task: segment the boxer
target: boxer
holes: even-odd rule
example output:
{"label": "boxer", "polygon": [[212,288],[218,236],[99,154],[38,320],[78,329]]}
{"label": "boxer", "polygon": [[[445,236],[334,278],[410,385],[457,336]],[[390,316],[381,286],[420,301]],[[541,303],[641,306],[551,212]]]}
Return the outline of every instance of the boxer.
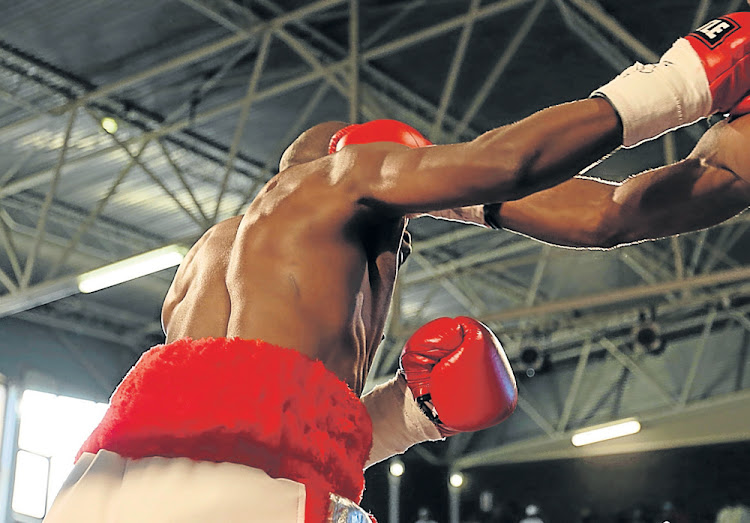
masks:
{"label": "boxer", "polygon": [[49,522],[82,521],[330,521],[344,512],[355,522],[363,484],[362,467],[416,442],[487,427],[508,417],[516,402],[515,382],[497,341],[484,326],[468,318],[442,319],[421,328],[403,350],[402,369],[392,381],[359,400],[376,349],[380,342],[400,262],[408,252],[405,231],[408,216],[421,214],[486,224],[484,204],[518,199],[559,184],[617,146],[635,144],[692,121],[735,106],[749,89],[747,12],[727,17],[728,28],[707,50],[681,39],[656,65],[634,67],[597,92],[593,98],[546,109],[515,124],[495,129],[468,143],[433,147],[414,130],[394,121],[379,121],[350,126],[339,122],[322,123],[303,133],[282,155],[278,174],[261,190],[244,215],[217,224],[195,244],[177,272],[161,313],[168,343],[149,350],[119,386],[103,420],[81,449],[78,464],[48,516]]}

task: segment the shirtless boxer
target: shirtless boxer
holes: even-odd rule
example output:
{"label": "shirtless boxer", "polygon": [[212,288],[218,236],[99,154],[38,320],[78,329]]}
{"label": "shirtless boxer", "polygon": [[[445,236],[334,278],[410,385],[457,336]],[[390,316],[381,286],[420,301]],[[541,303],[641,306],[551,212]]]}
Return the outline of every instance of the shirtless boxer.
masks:
{"label": "shirtless boxer", "polygon": [[[361,492],[361,471],[370,453],[370,421],[381,407],[364,409],[358,399],[382,334],[397,272],[407,215],[453,209],[463,218],[484,223],[482,204],[519,199],[558,184],[621,144],[631,145],[735,105],[750,88],[750,71],[745,71],[750,15],[739,13],[724,21],[733,33],[714,46],[681,38],[657,66],[635,66],[600,90],[594,98],[547,109],[517,123],[488,132],[470,143],[425,148],[420,136],[407,129],[396,138],[378,122],[351,127],[341,123],[320,124],[305,133],[283,154],[279,174],[260,191],[244,215],[215,226],[195,245],[179,269],[162,311],[168,344],[148,351],[115,392],[107,415],[82,448],[84,467],[77,467],[51,511],[48,521],[100,521],[103,513],[118,513],[123,521],[159,521],[153,501],[135,517],[135,506],[155,497],[172,520],[202,520],[210,513],[213,520],[301,521],[300,503],[306,504],[307,521],[323,521],[321,486],[356,501]],[[407,388],[398,377],[383,395],[405,398],[432,399],[433,436],[482,428],[504,419],[515,404],[515,385],[495,337],[478,322],[463,318],[437,320],[420,329],[405,347],[401,360]],[[83,518],[75,490],[82,491],[97,459],[125,470],[96,497]],[[232,491],[233,485],[252,485],[248,473],[268,472],[253,490]],[[175,512],[188,499],[189,514]],[[186,477],[203,488],[189,490]],[[466,389],[472,401],[459,404]],[[479,382],[492,392],[483,395]],[[333,135],[334,154],[328,154]],[[218,508],[229,511],[217,518]],[[393,425],[399,431],[410,424]]]}

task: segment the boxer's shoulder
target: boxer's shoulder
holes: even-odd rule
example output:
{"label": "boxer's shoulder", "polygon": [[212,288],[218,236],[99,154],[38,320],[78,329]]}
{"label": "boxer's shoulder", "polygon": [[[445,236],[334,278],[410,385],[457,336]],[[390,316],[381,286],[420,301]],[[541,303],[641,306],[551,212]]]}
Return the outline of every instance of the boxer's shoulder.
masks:
{"label": "boxer's shoulder", "polygon": [[355,215],[362,209],[358,205],[366,193],[366,188],[376,179],[382,177],[386,169],[384,165],[389,155],[406,147],[395,143],[381,142],[369,144],[352,145],[333,155],[326,156],[306,163],[296,165],[281,172],[271,179],[258,194],[252,206],[260,208],[275,206],[281,202],[285,205],[301,205],[306,207],[312,202],[322,213],[327,209],[339,209],[342,213]]}

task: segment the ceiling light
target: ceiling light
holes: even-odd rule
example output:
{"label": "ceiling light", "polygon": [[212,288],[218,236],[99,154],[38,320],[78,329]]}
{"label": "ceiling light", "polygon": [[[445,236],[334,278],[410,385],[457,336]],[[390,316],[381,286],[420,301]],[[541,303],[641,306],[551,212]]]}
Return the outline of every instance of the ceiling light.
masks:
{"label": "ceiling light", "polygon": [[141,254],[86,273],[78,277],[78,286],[81,293],[89,293],[128,281],[172,267],[179,265],[183,259],[187,251],[186,247],[179,245],[172,245]]}
{"label": "ceiling light", "polygon": [[603,441],[638,433],[641,428],[641,424],[637,420],[631,419],[577,433],[572,438],[572,444],[577,447]]}
{"label": "ceiling light", "polygon": [[455,488],[459,488],[463,485],[464,481],[464,475],[459,472],[458,472],[451,474],[451,475],[449,479],[450,485],[454,487]]}
{"label": "ceiling light", "polygon": [[399,460],[394,460],[390,462],[389,470],[390,474],[395,477],[401,477],[405,471],[405,467],[403,463]]}
{"label": "ceiling light", "polygon": [[101,121],[101,126],[107,133],[111,134],[115,134],[118,129],[118,125],[117,121],[113,118],[109,117],[104,117]]}

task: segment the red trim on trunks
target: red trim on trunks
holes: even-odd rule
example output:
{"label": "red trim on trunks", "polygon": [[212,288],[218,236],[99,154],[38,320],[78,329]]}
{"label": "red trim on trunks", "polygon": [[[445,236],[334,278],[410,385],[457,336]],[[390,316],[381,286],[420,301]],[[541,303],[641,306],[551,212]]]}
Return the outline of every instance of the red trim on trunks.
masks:
{"label": "red trim on trunks", "polygon": [[236,463],[262,469],[274,478],[287,478],[305,484],[307,496],[306,521],[323,521],[328,510],[328,493],[333,492],[359,503],[364,487],[363,469],[372,444],[372,423],[364,406],[352,391],[320,362],[312,360],[296,351],[278,347],[256,340],[210,338],[198,340],[183,339],[170,344],[157,346],[146,352],[125,377],[112,396],[110,406],[102,421],[85,442],[78,454],[105,449],[129,458],[157,456],[189,458],[206,461]]}

